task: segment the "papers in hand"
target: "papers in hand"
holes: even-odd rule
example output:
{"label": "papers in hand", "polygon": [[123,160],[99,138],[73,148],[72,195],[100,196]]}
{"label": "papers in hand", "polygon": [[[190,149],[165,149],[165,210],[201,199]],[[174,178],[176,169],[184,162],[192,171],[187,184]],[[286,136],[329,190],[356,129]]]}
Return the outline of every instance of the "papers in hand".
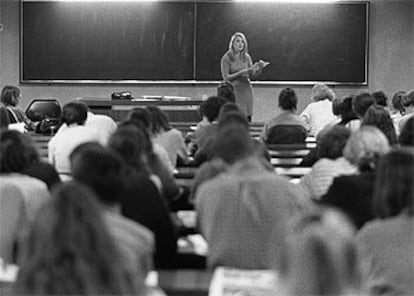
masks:
{"label": "papers in hand", "polygon": [[270,64],[271,63],[266,61],[260,60],[257,62],[255,62],[253,66],[254,70],[255,71],[259,71],[261,70]]}
{"label": "papers in hand", "polygon": [[218,267],[214,272],[210,285],[209,292],[209,296],[227,296],[234,295],[265,296],[270,295],[274,296],[277,295],[276,290],[278,282],[277,272],[270,270],[248,270],[222,267]]}

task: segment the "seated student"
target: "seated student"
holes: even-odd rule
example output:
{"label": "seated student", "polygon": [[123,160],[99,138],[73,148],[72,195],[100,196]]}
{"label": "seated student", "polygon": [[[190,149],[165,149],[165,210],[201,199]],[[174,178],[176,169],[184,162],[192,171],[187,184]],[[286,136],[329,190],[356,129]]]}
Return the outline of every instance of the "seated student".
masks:
{"label": "seated student", "polygon": [[402,130],[404,126],[405,123],[409,118],[414,117],[414,90],[410,91],[412,92],[409,92],[406,98],[403,102],[404,109],[405,111],[404,115],[400,120],[399,125],[399,129]]}
{"label": "seated student", "polygon": [[70,157],[73,176],[74,180],[84,184],[94,191],[102,209],[102,214],[104,223],[108,229],[109,233],[115,241],[116,247],[120,250],[122,258],[121,263],[133,273],[135,278],[141,282],[143,282],[149,271],[153,268],[152,259],[154,248],[154,238],[152,232],[145,227],[121,215],[120,210],[121,196],[124,177],[123,176],[124,168],[123,163],[119,156],[113,152],[107,150],[97,143],[86,143],[77,147],[72,153]]}
{"label": "seated student", "polygon": [[414,116],[413,116],[407,120],[400,134],[399,139],[399,144],[402,146],[409,146],[414,147]]}
{"label": "seated student", "polygon": [[47,187],[46,183],[37,178],[31,177],[25,174],[24,171],[32,165],[32,151],[27,144],[28,140],[26,136],[15,130],[2,130],[0,133],[0,175],[3,182],[9,184],[13,184],[18,187],[24,197],[25,205],[25,213],[29,222],[33,221],[34,217],[41,206],[41,204],[50,198],[50,194]]}
{"label": "seated student", "polygon": [[414,171],[414,148],[404,148],[406,149],[395,150],[387,154],[380,159],[374,193],[374,208],[376,215],[379,219],[368,223],[359,231],[356,237],[365,277],[372,295],[414,295],[414,262],[413,258],[414,242],[414,211],[413,207],[414,201],[414,185],[413,181]]}
{"label": "seated student", "polygon": [[53,137],[51,139],[48,144],[48,154],[49,162],[54,165],[63,180],[68,179],[71,173],[70,166],[69,156],[76,147],[83,143],[97,141],[95,142],[100,142],[100,136],[96,129],[91,128],[84,126],[84,124],[87,118],[87,107],[84,103],[77,101],[73,101],[64,105],[62,111],[61,119],[66,128],[59,132]]}
{"label": "seated student", "polygon": [[20,246],[22,240],[27,232],[28,226],[25,205],[25,199],[22,192],[16,184],[7,182],[4,178],[0,178],[0,258],[6,263],[15,263],[17,259],[17,247]]}
{"label": "seated student", "polygon": [[177,166],[177,160],[180,159],[181,163],[187,164],[189,161],[187,147],[184,141],[181,131],[171,127],[169,123],[167,115],[159,108],[156,106],[149,106],[145,108],[149,111],[151,121],[150,130],[150,134],[153,142],[161,146],[165,149],[168,154],[169,159],[174,168]]}
{"label": "seated student", "polygon": [[311,98],[313,102],[308,105],[302,112],[300,115],[304,120],[308,130],[310,136],[315,136],[327,125],[335,121],[336,117],[332,111],[332,101],[335,97],[335,93],[325,84],[320,83],[315,85],[312,89]]}
{"label": "seated student", "polygon": [[388,98],[384,92],[380,90],[381,91],[376,91],[371,94],[375,101],[375,105],[377,105],[381,106],[385,108],[388,106]]}
{"label": "seated student", "polygon": [[397,91],[393,96],[391,101],[391,105],[389,111],[391,118],[392,119],[397,136],[400,134],[399,123],[399,122],[404,114],[405,110],[403,104],[407,97],[407,93],[404,91]]}
{"label": "seated student", "polygon": [[191,152],[195,155],[197,150],[202,148],[210,139],[215,137],[217,133],[217,121],[220,109],[226,102],[226,100],[220,97],[214,96],[210,96],[207,100],[203,105],[203,114],[207,117],[209,124],[203,126],[199,128],[194,131],[192,140],[194,148]]}
{"label": "seated student", "polygon": [[295,91],[290,88],[283,88],[279,95],[279,107],[281,111],[277,116],[273,117],[270,121],[265,124],[261,137],[264,143],[269,144],[292,144],[305,143],[307,134],[305,126],[305,123],[302,118],[295,114],[297,107],[297,97]]}
{"label": "seated student", "polygon": [[144,283],[141,279],[134,276],[121,259],[122,255],[113,237],[105,224],[105,219],[94,193],[83,184],[69,182],[57,187],[53,192],[53,198],[44,205],[36,216],[30,231],[28,239],[25,245],[17,280],[14,286],[14,290],[17,295],[136,295],[144,291]]}
{"label": "seated student", "polygon": [[325,194],[331,185],[334,178],[340,175],[345,175],[354,174],[357,170],[356,166],[350,163],[347,159],[343,157],[343,151],[351,132],[346,128],[342,126],[333,126],[324,132],[318,144],[318,152],[319,160],[313,165],[311,170],[300,179],[298,186],[302,189],[303,193],[307,198],[319,200],[321,196]]}
{"label": "seated student", "polygon": [[39,122],[33,122],[28,118],[23,110],[18,106],[21,96],[20,91],[17,87],[8,85],[2,89],[0,101],[7,109],[10,124],[20,123],[24,123],[26,129],[31,130],[35,130]]}
{"label": "seated student", "polygon": [[362,118],[363,118],[367,110],[370,106],[375,104],[375,99],[370,95],[372,94],[364,92],[357,95],[353,98],[352,102],[352,106],[354,111],[358,118],[350,121],[345,125],[348,128],[352,131],[355,131],[360,127]]}
{"label": "seated student", "polygon": [[340,118],[340,121],[336,124],[345,126],[352,120],[358,119],[358,118],[352,107],[352,100],[353,102],[355,96],[350,95],[352,96],[347,96],[343,98],[340,105],[338,114]]}
{"label": "seated student", "polygon": [[217,88],[217,96],[221,97],[227,100],[227,102],[231,103],[235,103],[236,101],[235,99],[234,88],[232,84],[226,81],[222,82],[221,82]]}
{"label": "seated student", "polygon": [[[117,126],[116,122],[110,117],[106,115],[100,114],[96,114],[92,113],[86,104],[80,100],[77,100],[78,103],[84,104],[87,109],[87,117],[84,123],[84,126],[95,129],[99,135],[99,142],[104,145],[106,144],[111,134],[116,130]],[[68,128],[68,125],[63,125],[59,128],[58,133]]]}
{"label": "seated student", "polygon": [[250,269],[272,268],[278,262],[280,253],[284,243],[285,233],[291,217],[298,212],[301,205],[299,193],[293,184],[287,180],[268,171],[254,153],[252,140],[246,128],[230,125],[219,131],[215,147],[218,156],[230,166],[227,170],[214,178],[203,183],[197,191],[195,197],[195,203],[198,216],[198,227],[209,245],[208,262],[208,267],[225,266]]}
{"label": "seated student", "polygon": [[[145,130],[146,134],[151,135],[151,114],[147,109],[143,108],[134,108],[128,115],[126,121],[134,124],[141,129]],[[166,149],[157,143],[153,143],[151,148],[158,158],[163,164],[171,173],[174,171],[174,167],[170,160]]]}
{"label": "seated student", "polygon": [[389,151],[390,146],[386,137],[380,130],[373,126],[363,126],[351,135],[344,149],[344,156],[352,163],[359,168],[357,174],[336,177],[326,194],[320,200],[321,204],[332,206],[337,208],[344,212],[351,220],[357,229],[361,228],[366,222],[371,220],[375,217],[372,205],[374,186],[378,160]]}
{"label": "seated student", "polygon": [[295,295],[299,296],[320,295],[361,295],[362,289],[361,273],[357,259],[357,250],[354,238],[355,229],[343,215],[331,209],[320,210],[316,209],[303,215],[294,223],[289,233],[285,250],[284,263],[279,270],[280,280],[276,295]]}
{"label": "seated student", "polygon": [[150,179],[150,170],[148,166],[146,157],[143,147],[143,131],[134,126],[120,126],[111,137],[108,144],[108,148],[118,153],[120,157],[124,160],[126,166],[124,176],[122,193],[121,202],[121,210],[123,215],[145,226],[153,232],[155,239],[155,255],[154,260],[156,268],[161,268],[174,267],[176,263],[177,247],[177,237],[175,229],[169,213],[169,209],[166,202],[161,196],[156,186]]}
{"label": "seated student", "polygon": [[379,105],[371,105],[367,110],[361,122],[361,126],[365,126],[367,125],[374,126],[381,130],[386,137],[387,137],[388,141],[391,146],[397,144],[397,138],[394,126],[391,118],[387,110],[383,107]]}
{"label": "seated student", "polygon": [[4,104],[0,102],[0,129],[8,128],[8,126],[10,123],[9,117],[7,109]]}

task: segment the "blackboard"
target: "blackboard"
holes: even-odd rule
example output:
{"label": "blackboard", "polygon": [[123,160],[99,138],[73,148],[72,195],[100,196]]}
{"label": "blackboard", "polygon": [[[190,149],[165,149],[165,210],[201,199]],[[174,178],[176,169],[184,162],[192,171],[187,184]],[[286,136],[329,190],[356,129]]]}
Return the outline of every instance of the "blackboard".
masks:
{"label": "blackboard", "polygon": [[264,81],[293,81],[297,82],[326,81],[344,83],[366,83],[366,75],[367,5],[363,3],[259,3],[246,2],[248,3],[199,3],[197,11],[197,47],[196,58],[197,67],[196,80],[215,80],[220,79],[220,59],[228,48],[228,43],[232,34],[237,31],[244,33],[248,41],[249,52],[253,60],[263,59],[271,63],[257,79]]}
{"label": "blackboard", "polygon": [[23,0],[21,22],[21,82],[123,82],[127,81],[146,82],[205,82],[221,80],[220,69],[220,59],[227,49],[230,36],[237,31],[243,32],[247,37],[249,44],[249,51],[254,61],[260,59],[270,61],[271,65],[258,77],[259,81],[285,83],[289,82],[306,83],[321,81],[343,84],[367,84],[367,64],[368,4],[364,2],[332,3],[289,3],[210,1],[165,1],[158,2],[104,1],[64,2]]}
{"label": "blackboard", "polygon": [[193,79],[194,33],[194,3],[152,2],[124,2],[120,1],[106,2],[23,2],[22,18],[23,81],[38,80],[182,80]]}

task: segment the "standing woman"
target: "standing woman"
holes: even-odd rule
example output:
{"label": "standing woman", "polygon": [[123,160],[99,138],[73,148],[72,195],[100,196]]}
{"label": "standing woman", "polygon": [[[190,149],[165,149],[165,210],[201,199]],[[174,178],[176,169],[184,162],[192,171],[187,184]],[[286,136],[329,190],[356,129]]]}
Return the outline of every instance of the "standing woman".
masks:
{"label": "standing woman", "polygon": [[255,77],[260,74],[265,63],[261,61],[253,66],[252,60],[248,52],[248,46],[246,38],[243,33],[237,32],[232,35],[229,44],[229,49],[223,56],[221,60],[221,71],[223,80],[230,82],[233,86],[236,100],[236,102],[245,113],[250,121],[251,121],[253,110],[253,91],[250,82],[250,76]]}

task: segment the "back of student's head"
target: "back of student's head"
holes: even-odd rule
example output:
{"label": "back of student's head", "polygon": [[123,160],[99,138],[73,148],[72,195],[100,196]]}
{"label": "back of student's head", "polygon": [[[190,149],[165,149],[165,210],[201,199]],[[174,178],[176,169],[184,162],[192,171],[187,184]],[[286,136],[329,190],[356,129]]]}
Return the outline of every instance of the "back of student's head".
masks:
{"label": "back of student's head", "polygon": [[227,101],[223,98],[218,96],[211,96],[204,102],[203,107],[203,115],[207,118],[209,122],[212,122],[216,120],[219,114],[220,110],[220,109],[226,102]]}
{"label": "back of student's head", "polygon": [[217,96],[219,96],[225,99],[226,99],[227,102],[233,103],[235,102],[235,98],[234,89],[232,84],[228,82],[221,82],[217,89]]}
{"label": "back of student's head", "polygon": [[343,153],[345,158],[353,164],[357,166],[362,170],[371,170],[375,169],[379,158],[390,150],[390,146],[388,140],[384,134],[377,128],[373,126],[362,126],[356,131],[352,133],[344,149]]}
{"label": "back of student's head", "polygon": [[358,118],[352,106],[352,102],[355,96],[351,95],[352,96],[347,96],[343,98],[341,103],[339,116],[340,115],[341,117],[341,121],[345,124],[351,120],[356,119]]}
{"label": "back of student's head", "polygon": [[140,172],[148,173],[149,171],[147,164],[147,149],[146,145],[148,140],[145,135],[142,129],[140,129],[133,125],[124,125],[118,127],[116,131],[111,135],[107,144],[108,148],[116,152],[124,159],[125,163]]}
{"label": "back of student's head", "polygon": [[319,158],[324,158],[335,159],[343,155],[343,150],[351,133],[348,129],[342,126],[334,126],[327,129],[323,134],[320,139],[318,143],[317,149]]}
{"label": "back of student's head", "polygon": [[131,280],[131,276],[120,262],[120,254],[105,225],[96,196],[90,189],[80,183],[68,182],[53,188],[52,197],[39,211],[31,227],[27,242],[24,246],[20,269],[15,287],[18,294],[43,295],[115,295],[133,293],[137,292]]}
{"label": "back of student's head", "polygon": [[319,101],[327,99],[331,101],[335,98],[335,94],[332,89],[327,86],[328,85],[321,83],[319,83],[314,85],[311,91],[311,99],[316,102],[317,101]]}
{"label": "back of student's head", "polygon": [[128,115],[127,120],[134,122],[137,126],[146,130],[149,132],[149,130],[151,126],[151,116],[148,110],[144,108],[134,108]]}
{"label": "back of student's head", "polygon": [[284,110],[288,110],[295,111],[297,108],[297,96],[295,91],[291,88],[286,88],[282,89],[279,95],[278,102],[279,107]]}
{"label": "back of student's head", "polygon": [[40,161],[38,153],[36,148],[30,137],[15,130],[2,130],[0,133],[0,173],[17,173],[22,172],[28,168],[35,163]]}
{"label": "back of student's head", "polygon": [[73,101],[64,105],[62,109],[62,115],[61,113],[62,123],[63,123],[69,126],[69,125],[74,124],[82,125],[86,122],[87,116],[88,108],[86,104],[80,101]]}
{"label": "back of student's head", "polygon": [[249,123],[246,116],[245,117],[244,113],[240,110],[236,111],[232,111],[225,113],[223,113],[223,115],[219,120],[219,128],[221,129],[226,126],[231,125],[239,125],[249,130]]}
{"label": "back of student's head", "polygon": [[233,164],[238,161],[250,157],[254,152],[254,147],[248,130],[244,126],[235,123],[227,125],[219,130],[218,134],[215,140],[214,147],[215,155],[223,160],[229,164]]}
{"label": "back of student's head", "polygon": [[167,114],[160,109],[159,107],[155,106],[147,106],[146,108],[148,111],[150,116],[151,122],[151,132],[152,134],[156,134],[160,133],[164,131],[167,131],[171,129],[168,118]]}
{"label": "back of student's head", "polygon": [[375,102],[375,104],[385,107],[387,107],[388,103],[388,98],[384,92],[380,90],[381,91],[376,91],[372,93],[372,97],[374,98]]}
{"label": "back of student's head", "polygon": [[382,157],[379,162],[378,169],[376,173],[375,189],[373,194],[374,200],[374,209],[377,216],[383,218],[395,216],[403,212],[412,217],[414,214],[414,210],[413,206],[414,202],[414,184],[413,180],[414,172],[414,148],[410,147],[404,147],[406,148],[397,149],[390,152]]}
{"label": "back of student's head", "polygon": [[397,91],[393,96],[391,100],[391,105],[393,109],[401,113],[402,115],[404,112],[404,101],[405,101],[407,97],[407,93],[404,91]]}
{"label": "back of student's head", "polygon": [[94,191],[101,202],[111,205],[119,203],[120,190],[122,190],[123,182],[123,163],[120,157],[115,153],[97,143],[84,143],[74,149],[70,156],[72,176],[75,180],[87,185]]}
{"label": "back of student's head", "polygon": [[225,103],[220,109],[218,117],[218,121],[220,122],[227,113],[232,112],[239,112],[243,113],[243,112],[237,104],[228,102],[230,103]]}
{"label": "back of student's head", "polygon": [[331,210],[317,210],[316,208],[314,212],[307,213],[294,223],[291,232],[288,236],[285,260],[282,269],[282,278],[286,280],[288,290],[290,295],[339,295],[349,293],[357,293],[360,287],[361,276],[357,259],[357,252],[355,243],[353,238],[355,230],[347,218],[338,212]]}
{"label": "back of student's head", "polygon": [[0,98],[1,103],[2,103],[7,106],[16,106],[18,102],[17,99],[20,95],[20,91],[19,88],[10,85],[6,85],[2,90],[1,95],[1,100]]}
{"label": "back of student's head", "polygon": [[414,115],[407,120],[403,126],[399,136],[399,142],[401,146],[409,146],[414,147]]}
{"label": "back of student's head", "polygon": [[383,106],[377,105],[371,105],[367,110],[362,120],[361,125],[362,126],[368,125],[375,126],[382,131],[389,141],[390,145],[396,144],[397,138],[394,125],[389,113]]}
{"label": "back of student's head", "polygon": [[370,93],[365,92],[360,94],[356,95],[352,102],[353,108],[357,116],[362,119],[364,117],[365,113],[370,106],[374,104],[375,104],[375,100]]}
{"label": "back of student's head", "polygon": [[407,96],[403,102],[403,104],[405,108],[414,107],[414,90],[410,91],[407,95]]}

